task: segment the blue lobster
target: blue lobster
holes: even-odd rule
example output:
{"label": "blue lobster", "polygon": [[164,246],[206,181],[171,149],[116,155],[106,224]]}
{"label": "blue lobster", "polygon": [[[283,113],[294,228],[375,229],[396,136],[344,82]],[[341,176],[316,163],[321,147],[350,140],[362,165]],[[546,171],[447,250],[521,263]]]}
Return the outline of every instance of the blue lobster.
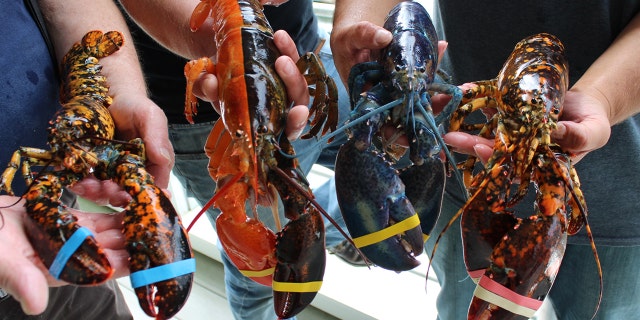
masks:
{"label": "blue lobster", "polygon": [[[383,26],[393,34],[393,40],[380,54],[378,61],[361,63],[352,68],[349,79],[352,112],[348,131],[349,139],[341,148],[336,159],[335,178],[338,201],[347,227],[356,245],[371,262],[383,268],[396,271],[406,271],[418,266],[420,262],[414,257],[422,253],[424,244],[439,215],[447,172],[445,165],[439,156],[443,150],[450,163],[455,163],[441,137],[441,128],[462,99],[462,91],[454,85],[444,83],[437,69],[438,59],[437,36],[429,14],[419,3],[407,1],[400,3],[391,10]],[[409,139],[408,160],[404,156],[407,148],[395,143],[394,138],[386,139],[381,133],[385,127],[391,127]],[[451,100],[438,115],[434,115],[431,105],[431,95],[437,93],[451,95]],[[454,166],[454,173],[459,174]]]}

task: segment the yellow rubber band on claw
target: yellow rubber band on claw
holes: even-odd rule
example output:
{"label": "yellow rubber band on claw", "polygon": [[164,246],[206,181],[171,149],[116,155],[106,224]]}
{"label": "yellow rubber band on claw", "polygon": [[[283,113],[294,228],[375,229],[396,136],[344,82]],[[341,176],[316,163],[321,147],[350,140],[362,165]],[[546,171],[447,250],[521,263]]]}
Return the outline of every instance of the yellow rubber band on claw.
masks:
{"label": "yellow rubber band on claw", "polygon": [[384,229],[365,235],[353,239],[354,244],[357,248],[361,248],[370,245],[383,241],[395,235],[411,229],[416,227],[420,225],[419,215],[415,214],[410,217],[392,225]]}
{"label": "yellow rubber band on claw", "polygon": [[239,270],[239,272],[243,275],[247,277],[262,277],[271,275],[274,273],[275,267],[272,267],[272,268],[261,270],[256,271],[252,270]]}
{"label": "yellow rubber band on claw", "polygon": [[272,287],[273,291],[286,292],[317,292],[321,289],[322,281],[316,281],[300,283],[282,282],[272,281]]}

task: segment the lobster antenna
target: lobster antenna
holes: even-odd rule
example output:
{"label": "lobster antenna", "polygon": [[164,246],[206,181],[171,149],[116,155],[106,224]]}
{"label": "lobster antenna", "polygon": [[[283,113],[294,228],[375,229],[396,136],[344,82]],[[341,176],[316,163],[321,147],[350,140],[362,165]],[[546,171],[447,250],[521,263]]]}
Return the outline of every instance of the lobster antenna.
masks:
{"label": "lobster antenna", "polygon": [[[568,179],[564,175],[565,184],[569,189],[574,200],[583,218],[584,218],[585,230],[587,234],[593,254],[596,265],[599,278],[599,297],[593,314],[591,320],[595,319],[597,313],[600,307],[602,301],[603,295],[603,273],[597,249],[595,245],[595,241],[588,220],[588,214],[586,209],[580,201],[581,197],[579,197],[573,186],[572,181]],[[557,161],[553,162],[555,166],[559,166]],[[571,160],[569,158],[569,165]]]}
{"label": "lobster antenna", "polygon": [[[461,189],[465,201],[469,199],[469,195],[464,184],[462,177],[459,170],[455,164],[456,162],[445,143],[440,134],[436,134],[435,133],[436,138],[441,145],[447,159],[452,164],[454,175]],[[420,98],[415,102],[420,112],[427,120],[429,125],[434,132],[438,133],[439,131],[434,119],[429,113],[427,113],[424,107],[420,101]]]}
{"label": "lobster antenna", "polygon": [[317,140],[317,143],[301,151],[296,152],[296,155],[287,154],[280,149],[280,153],[283,157],[290,158],[296,158],[299,154],[303,154],[317,148],[323,144],[327,143],[331,139],[345,131],[367,120],[371,117],[378,114],[393,108],[402,103],[402,99],[398,99],[379,107],[375,110],[368,113],[355,120],[346,123],[337,130],[325,135],[321,138]]}
{"label": "lobster antenna", "polygon": [[187,228],[188,233],[199,218],[218,200],[220,196],[224,195],[230,187],[234,184],[242,177],[243,173],[239,173],[234,176],[221,188],[213,195],[211,199],[207,202],[196,216],[191,222]]}
{"label": "lobster antenna", "polygon": [[[366,257],[355,244],[352,239],[322,207],[312,196],[310,196],[308,191],[304,189],[297,183],[292,182],[292,186],[299,192],[318,209],[323,216],[332,223],[348,242],[355,248],[358,253],[364,260],[370,269],[369,261]],[[282,177],[287,180],[291,179],[283,170],[277,167],[271,169],[273,169],[276,173]]]}

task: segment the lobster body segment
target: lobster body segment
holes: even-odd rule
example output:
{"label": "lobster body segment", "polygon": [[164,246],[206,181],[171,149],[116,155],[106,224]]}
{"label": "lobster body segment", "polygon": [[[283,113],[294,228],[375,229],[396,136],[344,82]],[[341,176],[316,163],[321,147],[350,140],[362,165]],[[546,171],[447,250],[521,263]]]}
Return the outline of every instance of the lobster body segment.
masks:
{"label": "lobster body segment", "polygon": [[[62,58],[61,108],[50,123],[48,139],[50,151],[23,147],[15,152],[12,161],[2,175],[0,188],[12,195],[11,183],[18,168],[22,165],[22,173],[29,186],[26,196],[26,207],[29,218],[26,223],[31,243],[44,263],[55,278],[74,284],[84,285],[100,283],[109,279],[113,272],[105,254],[89,230],[80,226],[75,218],[60,200],[63,188],[72,185],[91,174],[102,180],[114,180],[132,196],[132,200],[126,208],[123,225],[132,283],[142,308],[149,316],[164,320],[176,314],[185,303],[190,291],[195,264],[186,232],[181,224],[180,219],[167,196],[155,184],[153,178],[145,169],[145,149],[141,138],[126,142],[113,140],[115,127],[114,121],[107,109],[113,100],[108,94],[107,79],[101,75],[98,60],[114,53],[124,44],[122,34],[116,31],[107,32],[91,31]],[[32,175],[31,165],[44,167],[37,176]]]}
{"label": "lobster body segment", "polygon": [[[282,318],[292,317],[309,304],[319,290],[324,272],[325,251],[324,246],[324,226],[319,209],[314,206],[310,187],[298,165],[293,147],[283,135],[289,105],[285,87],[275,70],[275,60],[281,55],[273,41],[273,33],[258,0],[232,0],[218,1],[202,0],[192,14],[191,27],[195,32],[209,16],[215,21],[213,26],[217,51],[213,60],[205,58],[189,62],[185,67],[187,82],[187,99],[185,103],[185,115],[191,122],[196,112],[195,96],[191,94],[194,81],[204,72],[215,74],[219,81],[219,95],[221,119],[210,133],[204,150],[210,158],[209,171],[218,188],[212,202],[221,212],[216,221],[216,231],[226,253],[240,272],[257,282],[274,288],[275,313]],[[315,94],[310,112],[313,117],[312,126],[307,138],[322,130],[323,134],[337,127],[337,89],[313,54],[307,54],[298,61],[298,68],[315,87],[311,92]],[[276,218],[279,199],[283,204],[286,218],[290,220],[284,227],[274,226],[279,230],[276,234],[260,221],[257,214],[257,206],[271,207]],[[247,216],[247,211],[253,212],[253,216]]]}
{"label": "lobster body segment", "polygon": [[[533,316],[550,290],[564,255],[569,227],[575,228],[586,219],[587,209],[577,176],[567,153],[551,141],[550,134],[556,128],[568,86],[568,69],[563,46],[559,39],[552,35],[543,33],[528,37],[519,42],[496,79],[475,82],[476,86],[465,92],[463,102],[451,118],[451,131],[480,127],[479,136],[495,139],[493,153],[482,170],[474,172],[477,159],[471,156],[462,166],[471,197],[460,211],[464,256],[468,272],[478,284],[468,314],[468,319],[525,319]],[[537,195],[534,206],[535,213],[525,218],[518,218],[513,207],[525,197],[532,183]],[[497,112],[482,126],[467,125],[462,121],[474,110],[497,107]],[[597,254],[592,244],[596,260]]]}
{"label": "lobster body segment", "polygon": [[[384,27],[393,33],[393,41],[382,50],[378,61],[359,64],[352,68],[349,79],[352,113],[349,141],[342,146],[338,154],[335,171],[338,201],[347,226],[356,244],[373,263],[390,270],[401,271],[412,269],[420,263],[414,257],[422,253],[424,240],[430,233],[439,214],[443,195],[446,171],[444,163],[439,158],[440,152],[447,149],[442,140],[440,126],[451,114],[462,98],[460,88],[436,81],[438,56],[436,32],[428,13],[419,3],[408,1],[396,5],[387,16]],[[452,95],[451,102],[435,117],[431,108],[431,95],[437,92]],[[407,135],[410,165],[398,161],[407,150],[394,141],[401,135]],[[390,138],[382,133],[390,127],[396,129],[398,133]]]}

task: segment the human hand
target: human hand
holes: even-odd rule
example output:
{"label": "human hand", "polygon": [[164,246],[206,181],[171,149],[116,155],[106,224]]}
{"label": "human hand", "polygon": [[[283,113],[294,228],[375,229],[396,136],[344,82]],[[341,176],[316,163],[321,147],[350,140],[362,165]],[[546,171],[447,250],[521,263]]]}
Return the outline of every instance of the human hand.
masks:
{"label": "human hand", "polygon": [[[116,124],[116,139],[127,141],[139,137],[144,141],[147,160],[146,169],[154,178],[154,182],[159,188],[166,190],[169,184],[169,177],[174,160],[173,148],[169,140],[167,124],[167,118],[159,107],[145,95],[135,93],[115,96],[109,110]],[[131,198],[125,191],[114,182],[99,180],[91,175],[71,187],[71,190],[79,196],[90,200],[99,205],[110,205],[118,207],[122,207],[128,204]]]}
{"label": "human hand", "polygon": [[285,3],[289,1],[290,0],[260,0],[260,2],[263,6],[264,5],[278,6]]}
{"label": "human hand", "polygon": [[347,81],[351,68],[358,63],[376,60],[377,52],[389,44],[392,39],[392,33],[382,27],[367,21],[361,21],[352,24],[338,25],[334,25],[330,38],[331,46],[335,65],[343,83],[347,86]]}
{"label": "human hand", "polygon": [[[167,119],[162,110],[146,96],[134,93],[132,94],[121,94],[115,97],[113,103],[109,108],[116,124],[116,139],[126,141],[136,138],[142,138],[145,144],[146,160],[146,169],[154,178],[155,184],[162,189],[167,190],[169,181],[170,172],[174,162],[174,152],[168,137]],[[103,181],[96,179],[91,175],[71,187],[73,192],[100,205],[105,205],[109,204],[118,207],[127,205],[131,197],[115,183],[109,180]]]}
{"label": "human hand", "polygon": [[146,169],[154,178],[154,182],[159,188],[164,189],[168,187],[170,172],[174,164],[174,154],[173,149],[168,137],[168,130],[167,119],[163,111],[152,101],[145,95],[135,91],[131,93],[121,93],[113,97],[113,103],[109,108],[110,112],[114,119],[116,126],[116,139],[127,141],[136,138],[140,138],[144,141],[146,152]]}
{"label": "human hand", "polygon": [[[564,100],[563,109],[557,128],[551,132],[551,137],[554,142],[559,144],[565,151],[569,152],[574,163],[580,161],[588,152],[598,149],[606,144],[611,134],[610,124],[602,102],[594,96],[572,89],[567,92]],[[484,163],[491,156],[493,145],[493,140],[487,139],[461,132],[450,132],[443,137],[444,141],[459,153],[474,155]]]}
{"label": "human hand", "polygon": [[[285,84],[289,98],[296,105],[289,110],[285,133],[290,140],[294,140],[298,138],[305,127],[309,113],[307,106],[310,100],[305,78],[299,71],[295,64],[299,58],[295,44],[289,35],[284,30],[279,30],[274,33],[274,42],[282,54],[275,62],[275,69]],[[211,102],[216,110],[219,112],[218,101],[218,81],[215,75],[208,73],[203,73],[195,82],[193,88],[193,93],[202,100]]]}
{"label": "human hand", "polygon": [[[21,305],[24,312],[31,315],[40,314],[45,310],[48,300],[48,287],[65,285],[65,283],[54,279],[48,271],[29,242],[24,229],[24,219],[27,219],[23,200],[18,202],[19,198],[11,196],[0,196],[0,240],[0,251],[3,255],[0,259],[0,287],[13,296]],[[121,230],[122,214],[110,215],[86,213],[75,210],[71,210],[78,218],[78,222],[92,231],[105,250],[111,264],[115,270],[114,277],[120,277],[128,274],[128,255],[125,249],[123,236]]]}

